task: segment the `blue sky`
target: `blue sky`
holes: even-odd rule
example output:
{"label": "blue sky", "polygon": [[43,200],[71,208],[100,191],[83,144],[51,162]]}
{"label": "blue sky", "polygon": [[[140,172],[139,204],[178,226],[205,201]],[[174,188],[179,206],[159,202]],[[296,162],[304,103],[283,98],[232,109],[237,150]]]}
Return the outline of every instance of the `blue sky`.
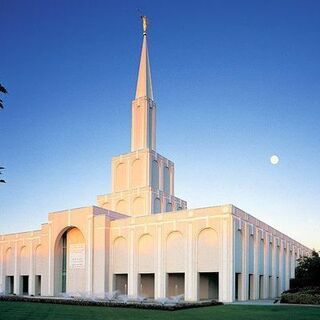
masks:
{"label": "blue sky", "polygon": [[[142,36],[138,9],[150,16],[149,47],[155,100],[157,104],[157,151],[175,162],[176,170],[176,195],[187,200],[189,208],[231,203],[311,247],[320,248],[320,167],[320,78],[320,1],[312,1],[133,1],[23,1],[1,0],[0,31],[1,47],[0,82],[7,87],[9,94],[4,98],[6,107],[0,114],[0,162],[6,167],[5,174],[7,184],[0,186],[0,233],[4,233],[36,229],[47,220],[48,212],[94,204],[96,195],[110,192],[110,157],[130,151],[130,107],[134,95]],[[274,167],[269,160],[272,154],[280,155],[280,163]]]}

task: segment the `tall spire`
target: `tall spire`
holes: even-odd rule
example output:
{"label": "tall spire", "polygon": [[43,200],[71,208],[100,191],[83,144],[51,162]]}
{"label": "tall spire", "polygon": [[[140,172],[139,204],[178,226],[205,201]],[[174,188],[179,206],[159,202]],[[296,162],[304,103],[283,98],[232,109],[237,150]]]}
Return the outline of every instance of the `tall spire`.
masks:
{"label": "tall spire", "polygon": [[152,86],[151,73],[148,53],[147,40],[147,31],[148,21],[146,16],[142,16],[141,19],[142,19],[143,31],[143,41],[139,68],[138,79],[137,83],[135,99],[137,99],[141,97],[147,97],[153,100],[153,93]]}

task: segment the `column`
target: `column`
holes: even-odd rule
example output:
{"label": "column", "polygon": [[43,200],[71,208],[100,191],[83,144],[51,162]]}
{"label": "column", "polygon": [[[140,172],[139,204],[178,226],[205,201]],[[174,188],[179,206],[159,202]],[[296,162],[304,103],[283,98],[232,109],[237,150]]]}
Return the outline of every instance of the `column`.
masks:
{"label": "column", "polygon": [[254,277],[253,299],[259,299],[259,262],[260,254],[259,256],[260,250],[260,241],[259,230],[255,228],[254,237],[254,272],[253,279]]}
{"label": "column", "polygon": [[285,286],[285,290],[288,290],[290,286],[290,270],[291,266],[290,261],[290,247],[289,243],[287,243],[286,256],[286,265]]}
{"label": "column", "polygon": [[86,275],[87,279],[86,284],[86,290],[88,294],[92,294],[93,284],[93,217],[91,214],[87,219],[87,242],[86,240],[87,248],[87,256]]}
{"label": "column", "polygon": [[242,233],[242,277],[241,282],[242,286],[241,291],[241,295],[240,300],[244,301],[249,299],[248,298],[248,281],[249,275],[248,271],[249,255],[248,250],[249,252],[249,226],[248,224],[241,221],[243,226],[241,231]]}
{"label": "column", "polygon": [[14,293],[17,295],[21,294],[20,293],[20,281],[19,264],[18,249],[18,245],[17,241],[15,241],[14,254]]}
{"label": "column", "polygon": [[233,229],[233,224],[232,220],[233,218],[231,215],[227,218],[221,219],[221,226],[220,230],[221,236],[221,266],[219,269],[219,300],[225,302],[232,302],[234,299],[234,286],[235,278],[234,274],[233,243],[233,236],[234,238]]}
{"label": "column", "polygon": [[279,280],[280,278],[279,285],[279,293],[280,293],[284,290],[283,287],[284,272],[283,268],[284,264],[284,247],[283,240],[280,240],[280,248],[279,265]]}
{"label": "column", "polygon": [[165,240],[163,237],[162,225],[158,225],[157,228],[157,261],[155,277],[155,299],[164,298],[166,295],[166,277],[165,266],[166,264],[164,251],[166,247]]}
{"label": "column", "polygon": [[185,301],[198,301],[198,277],[197,266],[196,251],[195,240],[193,234],[193,226],[192,222],[188,222],[187,237],[186,250],[187,258],[187,262],[185,276]]}
{"label": "column", "polygon": [[54,246],[52,238],[52,224],[50,220],[49,222],[49,226],[48,230],[49,234],[49,245],[48,243],[49,249],[48,269],[48,290],[49,296],[54,296],[55,292],[55,283],[54,285],[55,272],[54,268],[56,261],[55,263],[54,254]]}
{"label": "column", "polygon": [[110,273],[109,263],[109,259],[110,247],[109,221],[107,217],[103,215],[94,216],[92,221],[93,235],[92,252],[93,250],[92,265],[92,293],[101,297],[104,297],[105,292],[109,291],[108,283],[109,279],[108,277]]}
{"label": "column", "polygon": [[291,278],[295,278],[295,257],[296,247],[294,246],[293,245],[292,250],[291,266]]}
{"label": "column", "polygon": [[265,231],[264,233],[264,268],[263,272],[264,280],[264,284],[263,298],[266,299],[269,297],[269,276],[270,272],[269,265],[270,245],[270,241],[269,234],[268,235]]}
{"label": "column", "polygon": [[137,263],[137,259],[134,259],[137,255],[135,243],[135,233],[133,228],[132,226],[129,232],[129,249],[130,247],[129,256],[129,263],[128,284],[128,295],[136,297],[138,296],[138,284]]}
{"label": "column", "polygon": [[174,167],[173,165],[169,167],[170,181],[170,195],[174,195]]}
{"label": "column", "polygon": [[273,250],[272,251],[273,256],[272,259],[272,297],[276,297],[277,295],[276,289],[277,285],[276,283],[277,279],[277,263],[276,265],[277,259],[277,252],[278,248],[277,246],[275,237],[273,237],[272,246]]}
{"label": "column", "polygon": [[35,295],[35,254],[34,250],[33,241],[31,241],[30,244],[30,248],[29,253],[30,251],[29,264],[29,288],[28,286],[29,295]]}

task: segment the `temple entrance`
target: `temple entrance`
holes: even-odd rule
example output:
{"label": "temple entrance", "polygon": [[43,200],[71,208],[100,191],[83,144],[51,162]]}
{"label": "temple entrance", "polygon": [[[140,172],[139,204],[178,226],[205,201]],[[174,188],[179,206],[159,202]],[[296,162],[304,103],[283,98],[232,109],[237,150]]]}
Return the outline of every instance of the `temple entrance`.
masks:
{"label": "temple entrance", "polygon": [[127,295],[128,293],[128,274],[115,274],[114,277],[114,290],[119,292],[119,293],[123,295]]}
{"label": "temple entrance", "polygon": [[167,280],[168,285],[167,286],[167,296],[171,296],[184,295],[185,291],[185,274],[183,273],[168,273],[167,276]]}
{"label": "temple entrance", "polygon": [[[70,227],[60,233],[56,241],[55,250],[55,272],[54,276],[55,280],[55,295],[62,293],[77,295],[86,292],[86,246],[84,237],[80,230],[75,227]],[[41,278],[39,275],[38,282],[41,289]]]}
{"label": "temple entrance", "polygon": [[202,300],[209,300],[213,299],[218,300],[219,298],[219,273],[217,272],[208,273],[206,272],[202,272],[204,273],[199,273],[199,299]]}

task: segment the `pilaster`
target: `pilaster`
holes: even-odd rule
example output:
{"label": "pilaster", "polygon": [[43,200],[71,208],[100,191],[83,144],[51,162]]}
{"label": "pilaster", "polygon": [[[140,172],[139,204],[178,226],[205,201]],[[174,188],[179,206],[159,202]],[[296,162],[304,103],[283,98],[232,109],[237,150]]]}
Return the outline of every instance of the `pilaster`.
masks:
{"label": "pilaster", "polygon": [[241,281],[242,285],[241,290],[241,295],[240,300],[244,301],[249,299],[248,298],[248,285],[249,275],[248,271],[249,265],[249,252],[248,254],[249,246],[249,225],[246,223],[242,222],[242,251],[242,277]]}
{"label": "pilaster", "polygon": [[29,285],[28,292],[29,290],[29,295],[35,295],[35,251],[32,240],[30,243],[30,248],[29,253],[30,251],[29,262]]}
{"label": "pilaster", "polygon": [[234,299],[234,286],[235,278],[234,274],[233,247],[233,232],[232,234],[233,226],[232,217],[231,215],[228,217],[221,219],[221,268],[219,268],[219,300],[223,302],[232,302]]}
{"label": "pilaster", "polygon": [[254,236],[254,276],[253,274],[254,282],[253,299],[259,299],[259,257],[260,259],[259,252],[260,247],[259,230],[257,229],[255,229]]}
{"label": "pilaster", "polygon": [[128,286],[128,295],[136,297],[138,296],[138,283],[137,264],[138,262],[136,258],[137,256],[137,249],[135,245],[135,239],[134,230],[132,227],[129,234],[129,245],[130,249],[129,262]]}
{"label": "pilaster", "polygon": [[198,276],[196,258],[197,254],[196,251],[196,247],[193,226],[189,221],[188,226],[187,234],[188,232],[186,249],[187,255],[187,261],[185,277],[185,300],[190,301],[198,301]]}
{"label": "pilaster", "polygon": [[165,243],[165,239],[163,239],[163,234],[162,225],[158,225],[156,230],[157,234],[157,261],[155,277],[155,299],[161,298],[165,297],[166,293],[166,286],[165,275],[166,277],[165,268],[164,253]]}
{"label": "pilaster", "polygon": [[13,291],[16,295],[20,295],[20,280],[19,265],[18,248],[18,243],[16,239],[14,249],[14,291]]}

